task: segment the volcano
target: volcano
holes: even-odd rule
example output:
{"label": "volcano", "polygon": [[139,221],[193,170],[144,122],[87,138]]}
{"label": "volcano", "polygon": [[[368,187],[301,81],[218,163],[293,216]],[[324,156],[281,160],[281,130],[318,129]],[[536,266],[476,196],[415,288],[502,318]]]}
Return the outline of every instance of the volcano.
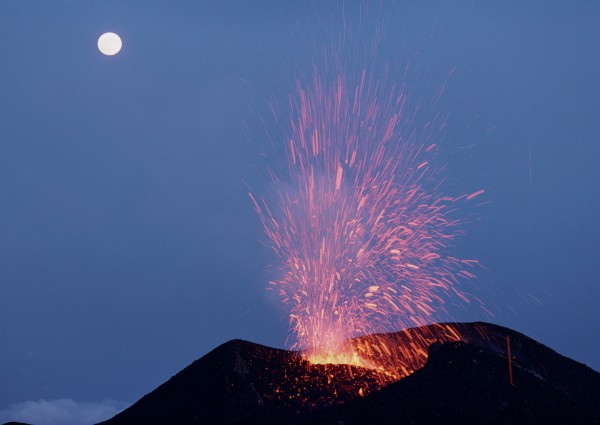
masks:
{"label": "volcano", "polygon": [[[600,424],[600,373],[564,356],[518,332],[491,323],[444,323],[409,329],[400,332],[365,336],[347,342],[362,350],[369,350],[375,367],[379,363],[396,364],[401,380],[383,380],[377,369],[345,365],[311,364],[298,352],[271,348],[241,340],[232,340],[218,347],[190,365],[127,409],[106,421],[102,425],[143,424],[368,424],[398,423],[421,424],[505,424],[509,423],[546,424],[556,423],[583,424]],[[415,354],[405,348],[418,338],[432,342],[426,352]],[[412,371],[407,365],[416,365]]]}

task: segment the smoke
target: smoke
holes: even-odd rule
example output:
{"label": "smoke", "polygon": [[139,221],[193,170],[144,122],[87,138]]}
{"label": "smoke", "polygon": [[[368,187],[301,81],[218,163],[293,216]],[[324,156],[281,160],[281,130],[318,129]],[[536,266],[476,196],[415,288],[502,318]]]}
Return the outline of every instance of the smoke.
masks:
{"label": "smoke", "polygon": [[103,421],[112,417],[128,406],[127,403],[110,400],[106,400],[99,403],[89,402],[78,402],[71,399],[67,399],[47,400],[41,399],[37,401],[28,401],[11,404],[5,409],[0,411],[0,423],[11,421],[15,421],[24,422],[37,425],[88,425],[97,423]]}

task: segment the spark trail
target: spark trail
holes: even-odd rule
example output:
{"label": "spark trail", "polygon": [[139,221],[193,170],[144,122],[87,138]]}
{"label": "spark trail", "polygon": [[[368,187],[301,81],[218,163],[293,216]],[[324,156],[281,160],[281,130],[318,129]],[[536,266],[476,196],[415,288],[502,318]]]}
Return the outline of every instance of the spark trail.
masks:
{"label": "spark trail", "polygon": [[[400,377],[397,364],[389,368],[369,354],[389,350],[384,341],[374,341],[371,348],[348,343],[350,338],[427,324],[444,317],[445,303],[450,299],[470,301],[459,289],[461,280],[474,277],[470,270],[476,260],[461,260],[448,254],[449,248],[461,231],[461,220],[454,214],[460,205],[481,193],[451,197],[440,193],[444,170],[431,165],[437,152],[436,141],[446,118],[439,113],[424,119],[422,111],[427,105],[414,99],[407,81],[392,81],[388,67],[377,73],[369,67],[352,74],[333,59],[327,66],[315,67],[311,79],[296,81],[296,93],[290,97],[291,112],[288,137],[282,140],[286,153],[284,165],[270,172],[278,192],[274,200],[251,196],[271,245],[279,260],[279,277],[270,283],[290,310],[290,325],[293,332],[293,348],[302,350],[311,363],[343,363],[386,369],[396,378]],[[406,374],[421,366],[432,338],[425,337],[406,348],[410,364],[401,365]],[[451,329],[443,332],[442,339],[458,339]]]}

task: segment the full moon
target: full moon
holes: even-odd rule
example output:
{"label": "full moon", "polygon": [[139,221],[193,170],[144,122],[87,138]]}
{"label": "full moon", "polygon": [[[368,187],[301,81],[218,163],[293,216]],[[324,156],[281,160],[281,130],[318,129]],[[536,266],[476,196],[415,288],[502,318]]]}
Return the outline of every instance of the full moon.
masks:
{"label": "full moon", "polygon": [[117,34],[110,32],[108,32],[101,35],[98,40],[98,48],[103,55],[112,56],[116,54],[121,50],[122,44],[121,38]]}

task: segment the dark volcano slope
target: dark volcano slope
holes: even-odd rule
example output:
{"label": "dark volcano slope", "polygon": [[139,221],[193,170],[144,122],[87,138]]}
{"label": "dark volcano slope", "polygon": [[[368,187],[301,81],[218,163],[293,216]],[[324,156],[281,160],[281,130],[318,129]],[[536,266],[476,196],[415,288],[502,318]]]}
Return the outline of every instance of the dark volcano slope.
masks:
{"label": "dark volcano slope", "polygon": [[[362,399],[339,406],[334,406],[317,413],[307,424],[388,424],[392,423],[419,424],[600,424],[600,375],[590,369],[586,371],[576,371],[577,385],[561,386],[542,378],[534,371],[513,365],[514,387],[509,384],[506,358],[493,351],[462,342],[450,342],[442,344],[436,343],[430,347],[428,363],[421,370]],[[546,365],[549,369],[559,368],[567,372],[570,368],[579,369],[584,366],[558,356]]]}
{"label": "dark volcano slope", "polygon": [[342,365],[311,365],[296,352],[271,348],[239,340],[233,340],[222,345],[193,363],[130,407],[103,424],[111,425],[128,424],[267,424],[288,423],[291,417],[302,421],[315,409],[360,398],[357,392],[356,379],[366,388],[378,388],[376,375],[370,370]]}
{"label": "dark volcano slope", "polygon": [[[274,349],[239,340],[230,341],[196,361],[155,390],[115,417],[103,423],[109,425],[132,424],[376,424],[381,423],[448,424],[507,424],[600,423],[600,374],[584,365],[562,356],[545,346],[515,331],[486,323],[454,323],[417,328],[381,336],[400,345],[421,331],[431,334],[433,328],[450,325],[461,334],[461,341],[434,343],[429,349],[429,355],[425,366],[408,377],[380,389],[375,375],[369,370],[341,365],[310,365],[295,352]],[[514,386],[509,385],[506,336],[510,336]],[[367,395],[360,398],[358,391]]]}

